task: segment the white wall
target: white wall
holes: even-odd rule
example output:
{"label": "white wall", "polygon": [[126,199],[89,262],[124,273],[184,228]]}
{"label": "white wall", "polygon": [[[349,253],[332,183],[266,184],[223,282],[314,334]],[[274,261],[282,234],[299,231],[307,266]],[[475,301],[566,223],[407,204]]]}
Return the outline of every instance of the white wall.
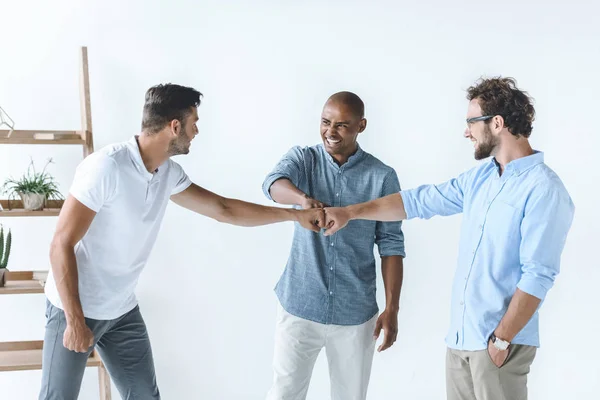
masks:
{"label": "white wall", "polygon": [[[576,216],[563,257],[563,269],[541,312],[542,345],[529,377],[531,400],[591,399],[600,397],[597,296],[600,273],[597,256],[600,220],[596,199],[600,172],[596,156],[600,141],[597,125],[600,59],[600,28],[595,19],[600,7],[586,0],[563,1],[447,2],[256,2],[142,1],[0,1],[0,102],[22,129],[79,129],[77,50],[81,44],[89,47],[93,123],[96,148],[127,139],[139,129],[144,91],[153,84],[169,81],[194,86],[206,95],[200,110],[200,132],[190,155],[176,158],[197,183],[222,194],[268,204],[261,192],[262,179],[291,145],[317,143],[320,108],[328,96],[338,90],[353,90],[365,99],[369,124],[360,145],[397,169],[403,187],[445,180],[475,165],[471,144],[462,138],[467,103],[464,90],[481,75],[511,75],[536,98],[537,117],[532,138],[533,146],[546,152],[546,161],[562,178],[576,203]],[[221,225],[173,206],[168,208],[160,236],[137,292],[152,340],[160,388],[165,399],[262,399],[270,385],[276,299],[272,291],[286,261],[292,232],[291,224],[248,229]],[[444,337],[448,323],[450,290],[457,250],[460,217],[406,222],[407,257],[397,345],[375,358],[369,399],[444,399]],[[81,155],[79,147],[0,146],[0,179],[23,172],[31,155],[39,165],[50,155],[56,162],[50,167],[66,193]],[[13,269],[48,268],[47,250],[56,219],[2,219],[14,231]],[[43,295],[0,297],[0,341],[43,338]],[[36,399],[40,372],[0,373],[1,399]],[[321,357],[315,370],[308,399],[328,399],[327,361]],[[97,379],[94,369],[86,373],[80,399],[97,399]]]}

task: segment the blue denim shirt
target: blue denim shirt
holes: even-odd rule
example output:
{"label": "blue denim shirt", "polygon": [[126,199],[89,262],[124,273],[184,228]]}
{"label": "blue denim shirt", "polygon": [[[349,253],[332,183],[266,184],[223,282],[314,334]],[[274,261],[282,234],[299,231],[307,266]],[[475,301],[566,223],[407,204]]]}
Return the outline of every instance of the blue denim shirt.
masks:
{"label": "blue denim shirt", "polygon": [[[430,218],[435,215],[449,215],[463,213],[458,262],[452,291],[450,328],[446,338],[447,345],[453,349],[473,351],[486,349],[489,338],[504,315],[517,288],[531,295],[543,300],[551,287],[559,270],[561,256],[574,214],[574,205],[561,180],[544,162],[543,153],[535,151],[535,154],[515,160],[506,165],[504,172],[500,176],[498,164],[493,159],[441,185],[427,185],[401,192],[408,218]],[[539,316],[537,311],[514,339],[512,343],[539,347]]]}
{"label": "blue denim shirt", "polygon": [[[380,256],[404,255],[404,239],[400,222],[351,221],[346,228],[329,237],[307,230],[296,222],[290,255],[285,269],[275,288],[276,293],[283,308],[289,313],[298,317],[323,324],[358,325],[370,320],[378,311],[376,299],[376,265],[373,246],[377,244]],[[394,170],[360,148],[342,166],[338,166],[321,144],[311,147],[293,147],[279,162],[263,183],[263,191],[268,198],[272,199],[269,192],[271,186],[277,179],[286,178],[307,195],[331,206],[345,206],[367,201],[398,192],[401,188]]]}

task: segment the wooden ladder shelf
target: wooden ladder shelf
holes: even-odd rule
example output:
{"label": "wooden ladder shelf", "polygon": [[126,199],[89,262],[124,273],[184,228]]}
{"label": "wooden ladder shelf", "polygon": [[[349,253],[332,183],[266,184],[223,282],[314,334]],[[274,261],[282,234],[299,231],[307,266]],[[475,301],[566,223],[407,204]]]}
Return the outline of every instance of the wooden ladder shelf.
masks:
{"label": "wooden ladder shelf", "polygon": [[[51,145],[82,145],[84,158],[94,151],[93,144],[87,47],[80,47],[80,97],[82,130],[65,131],[51,130],[0,130],[0,144]],[[38,370],[42,368],[43,341],[17,341],[13,342],[0,342],[0,372],[7,371],[15,371]],[[48,271],[5,271],[5,285],[0,288],[0,295],[7,294],[43,294]],[[1,207],[0,218],[9,217],[39,217],[58,216],[64,201],[49,200],[42,211],[29,211],[24,209],[20,200],[0,200]],[[98,353],[95,348],[88,359],[87,366],[98,368],[100,400],[111,400],[111,389],[110,378]]]}

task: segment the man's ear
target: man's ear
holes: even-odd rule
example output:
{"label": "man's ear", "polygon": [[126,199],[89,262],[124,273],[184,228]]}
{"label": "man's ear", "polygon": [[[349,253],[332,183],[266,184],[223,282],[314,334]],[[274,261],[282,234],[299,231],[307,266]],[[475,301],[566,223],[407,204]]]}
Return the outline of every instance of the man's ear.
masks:
{"label": "man's ear", "polygon": [[367,125],[367,121],[366,118],[362,118],[359,122],[359,131],[357,132],[361,133],[365,130]]}
{"label": "man's ear", "polygon": [[504,119],[501,115],[497,115],[495,116],[494,116],[491,123],[492,127],[491,127],[493,132],[497,133],[501,131],[504,127]]}
{"label": "man's ear", "polygon": [[177,119],[172,119],[169,125],[171,133],[172,136],[177,137],[180,133],[182,127],[181,122]]}

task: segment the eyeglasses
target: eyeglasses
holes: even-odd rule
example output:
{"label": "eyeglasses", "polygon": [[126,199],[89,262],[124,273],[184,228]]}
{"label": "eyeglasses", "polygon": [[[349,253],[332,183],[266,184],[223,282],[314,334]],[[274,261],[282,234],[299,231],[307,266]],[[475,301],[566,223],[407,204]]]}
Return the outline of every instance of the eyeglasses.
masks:
{"label": "eyeglasses", "polygon": [[474,123],[480,121],[485,121],[494,117],[493,115],[488,115],[484,116],[474,117],[466,119],[467,126],[469,127]]}

